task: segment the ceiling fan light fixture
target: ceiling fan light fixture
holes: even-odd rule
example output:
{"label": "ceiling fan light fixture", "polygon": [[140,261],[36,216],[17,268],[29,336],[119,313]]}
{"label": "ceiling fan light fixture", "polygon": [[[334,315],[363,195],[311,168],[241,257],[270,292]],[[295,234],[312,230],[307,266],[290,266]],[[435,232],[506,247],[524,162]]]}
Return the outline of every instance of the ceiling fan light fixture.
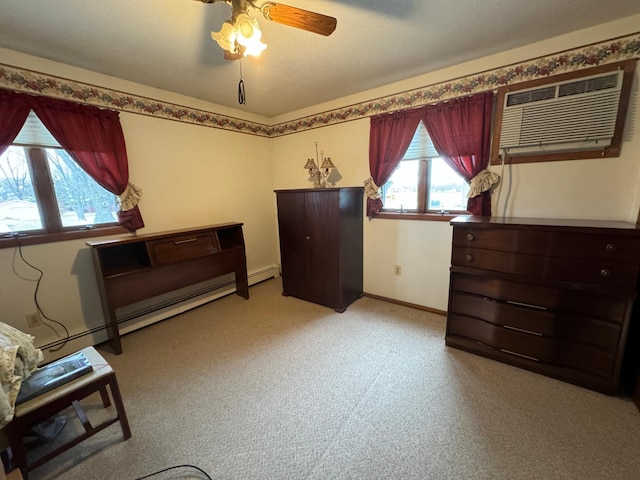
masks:
{"label": "ceiling fan light fixture", "polygon": [[259,27],[257,20],[244,13],[238,15],[235,21],[236,41],[246,48],[245,55],[250,55],[257,56],[268,46],[261,41],[262,33]]}
{"label": "ceiling fan light fixture", "polygon": [[227,21],[225,21],[222,26],[221,30],[218,32],[211,32],[211,38],[218,43],[221,48],[234,54],[237,53],[236,43],[237,37],[237,31],[235,26]]}
{"label": "ceiling fan light fixture", "polygon": [[268,46],[261,41],[262,33],[256,19],[251,18],[248,14],[238,14],[235,19],[225,21],[222,26],[220,32],[211,32],[211,38],[218,43],[221,48],[233,55],[241,53],[245,56],[248,55],[259,56],[263,50]]}
{"label": "ceiling fan light fixture", "polygon": [[236,60],[248,55],[258,56],[267,46],[261,42],[261,32],[257,21],[248,15],[248,7],[259,11],[265,19],[278,23],[326,36],[330,35],[335,31],[337,23],[336,18],[322,14],[270,1],[266,1],[260,5],[256,4],[257,0],[198,0],[207,5],[220,2],[230,4],[232,8],[232,17],[224,23],[220,32],[212,32],[211,36],[225,52],[224,58],[228,60]]}

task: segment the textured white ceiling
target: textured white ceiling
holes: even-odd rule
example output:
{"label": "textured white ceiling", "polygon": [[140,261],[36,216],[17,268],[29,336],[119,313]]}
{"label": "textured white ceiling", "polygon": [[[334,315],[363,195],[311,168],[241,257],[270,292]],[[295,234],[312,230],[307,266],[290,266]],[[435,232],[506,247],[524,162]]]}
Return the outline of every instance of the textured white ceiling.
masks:
{"label": "textured white ceiling", "polygon": [[282,3],[337,17],[337,29],[331,36],[325,37],[268,21],[257,15],[268,49],[258,58],[249,57],[241,62],[247,100],[243,107],[237,103],[237,87],[240,76],[240,62],[223,60],[223,52],[210,37],[211,30],[219,30],[223,21],[230,17],[231,7],[225,3],[205,4],[192,0],[20,0],[0,0],[0,46],[14,50],[265,116],[272,117],[477,58],[634,14],[640,13],[640,0],[533,0],[287,0]]}

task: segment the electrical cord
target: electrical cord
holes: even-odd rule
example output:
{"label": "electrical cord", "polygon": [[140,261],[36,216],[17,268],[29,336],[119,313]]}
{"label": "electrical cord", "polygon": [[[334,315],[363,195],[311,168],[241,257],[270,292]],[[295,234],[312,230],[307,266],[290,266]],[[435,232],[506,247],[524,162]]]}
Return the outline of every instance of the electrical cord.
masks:
{"label": "electrical cord", "polygon": [[135,480],[141,480],[149,478],[171,470],[182,468],[191,468],[196,470],[203,474],[207,480],[213,480],[211,476],[206,472],[202,469],[196,466],[188,464],[184,464],[182,465],[178,465],[166,468],[150,474],[145,476],[136,478]]}
{"label": "electrical cord", "polygon": [[45,273],[39,268],[35,266],[25,259],[22,250],[22,245],[18,242],[18,252],[21,259],[24,263],[39,273],[38,279],[36,281],[36,287],[34,291],[34,303],[38,311],[41,315],[43,319],[43,323],[53,330],[55,334],[59,337],[61,336],[52,325],[48,324],[47,321],[54,323],[62,327],[65,332],[64,340],[58,347],[49,349],[49,352],[54,352],[60,350],[66,345],[70,338],[70,334],[67,328],[63,323],[49,317],[45,314],[40,305],[38,299],[38,293],[41,281]]}
{"label": "electrical cord", "polygon": [[[496,202],[496,206],[499,206],[502,189],[503,185],[505,181],[505,167],[506,159],[508,152],[508,148],[502,148],[501,165],[500,182],[497,195]],[[511,193],[512,175],[511,169],[512,165],[510,162],[509,167],[509,182],[507,196],[504,201],[502,217],[506,217],[506,213],[509,199]]]}

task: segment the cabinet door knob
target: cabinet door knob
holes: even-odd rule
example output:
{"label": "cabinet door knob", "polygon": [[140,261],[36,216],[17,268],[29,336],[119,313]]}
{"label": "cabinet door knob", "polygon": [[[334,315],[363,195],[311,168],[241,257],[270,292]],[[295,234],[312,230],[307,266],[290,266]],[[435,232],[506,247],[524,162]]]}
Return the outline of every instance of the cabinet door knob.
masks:
{"label": "cabinet door knob", "polygon": [[465,257],[466,262],[471,262],[473,260],[473,256],[470,254],[466,254]]}
{"label": "cabinet door knob", "polygon": [[310,238],[310,236],[306,236],[306,240],[309,240]]}
{"label": "cabinet door knob", "polygon": [[612,273],[611,270],[607,269],[603,269],[600,271],[600,275],[605,278],[606,278],[610,277]]}
{"label": "cabinet door knob", "polygon": [[606,251],[611,252],[613,252],[617,250],[616,244],[610,243],[606,245]]}
{"label": "cabinet door knob", "polygon": [[475,237],[474,236],[472,233],[467,233],[466,235],[466,239],[470,241],[474,240]]}

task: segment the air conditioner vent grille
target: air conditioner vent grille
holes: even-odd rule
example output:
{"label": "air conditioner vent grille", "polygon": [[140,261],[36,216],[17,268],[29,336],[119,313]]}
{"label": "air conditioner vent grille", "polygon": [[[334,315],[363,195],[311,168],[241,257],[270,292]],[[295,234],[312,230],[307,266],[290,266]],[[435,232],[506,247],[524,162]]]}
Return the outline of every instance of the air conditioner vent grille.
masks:
{"label": "air conditioner vent grille", "polygon": [[513,155],[585,150],[605,147],[610,145],[615,132],[622,80],[622,71],[567,82],[548,85],[543,88],[515,92],[506,96],[500,138],[500,148],[505,148]]}
{"label": "air conditioner vent grille", "polygon": [[506,105],[509,106],[519,105],[529,103],[555,98],[556,88],[555,86],[540,89],[532,90],[520,93],[515,93],[508,96]]}
{"label": "air conditioner vent grille", "polygon": [[618,85],[618,74],[612,74],[610,75],[574,82],[559,85],[558,90],[558,97],[566,96],[609,89],[615,89]]}

